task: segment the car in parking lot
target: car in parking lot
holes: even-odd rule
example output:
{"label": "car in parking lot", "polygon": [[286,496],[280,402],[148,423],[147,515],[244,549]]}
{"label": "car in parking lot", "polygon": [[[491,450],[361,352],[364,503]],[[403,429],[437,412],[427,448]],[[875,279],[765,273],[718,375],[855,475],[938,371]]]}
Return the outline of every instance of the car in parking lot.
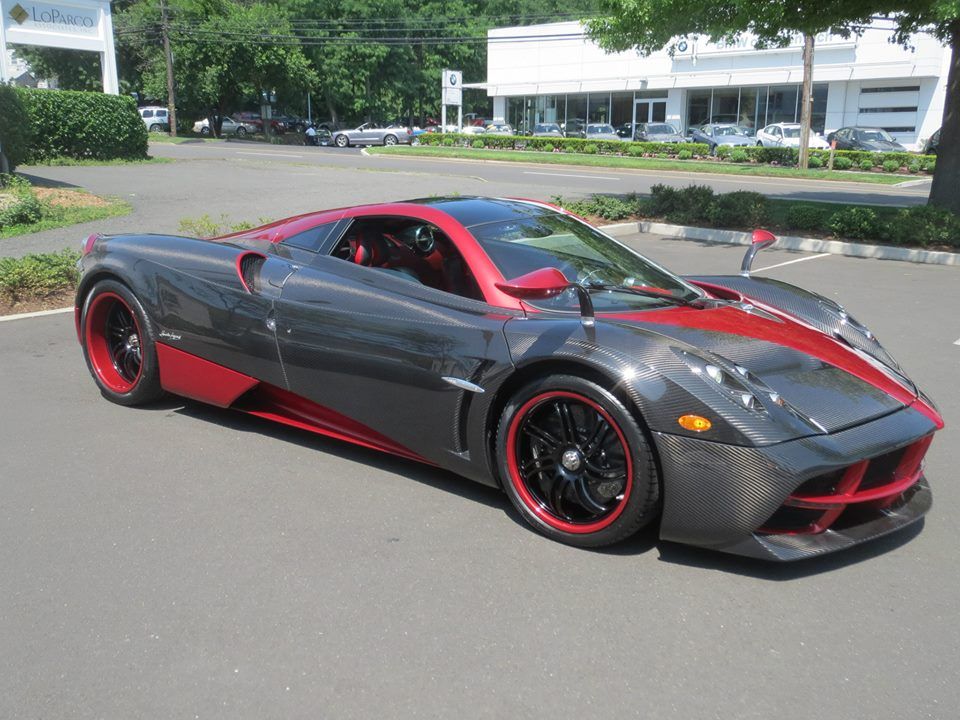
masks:
{"label": "car in parking lot", "polygon": [[149,132],[162,132],[170,130],[170,126],[168,114],[168,108],[160,106],[145,106],[138,109],[140,115]]}
{"label": "car in parking lot", "polygon": [[738,147],[754,145],[755,141],[752,130],[732,124],[707,124],[700,126],[694,127],[689,130],[690,141],[697,143],[704,143],[709,145],[711,153],[715,152],[716,148],[720,146]]}
{"label": "car in parking lot", "polygon": [[[801,127],[799,123],[776,123],[767,126],[757,132],[755,145],[763,147],[785,147],[800,148],[800,133]],[[829,149],[829,145],[826,140],[811,129],[808,141],[808,147],[816,149]]]}
{"label": "car in parking lot", "polygon": [[391,126],[385,127],[376,122],[367,122],[353,129],[341,129],[333,132],[333,143],[338,147],[342,148],[357,145],[381,145],[390,146],[400,144],[411,144],[413,137],[412,129],[405,127]]}
{"label": "car in parking lot", "polygon": [[537,123],[534,127],[532,134],[535,137],[564,137],[559,124],[554,123]]}
{"label": "car in parking lot", "polygon": [[827,142],[836,142],[836,150],[858,150],[876,152],[907,152],[906,148],[898,142],[884,129],[875,127],[843,127],[827,135]]}
{"label": "car in parking lot", "polygon": [[[221,128],[221,135],[233,135],[241,137],[258,132],[257,127],[250,123],[244,122],[239,122],[230,117],[222,117]],[[193,132],[208,137],[211,133],[208,117],[194,123],[193,128]]]}
{"label": "car in parking lot", "polygon": [[638,141],[649,142],[672,143],[671,144],[688,142],[687,138],[680,134],[676,127],[668,123],[638,123],[635,138]]}
{"label": "car in parking lot", "polygon": [[495,135],[514,135],[516,134],[513,127],[509,124],[505,123],[491,123],[486,128],[486,134]]}
{"label": "car in parking lot", "polygon": [[926,154],[937,155],[939,148],[941,132],[940,128],[928,138],[923,147],[923,153]]}
{"label": "car in parking lot", "polygon": [[585,137],[589,140],[613,140],[620,141],[622,138],[618,135],[613,126],[607,123],[589,123],[585,129]]}

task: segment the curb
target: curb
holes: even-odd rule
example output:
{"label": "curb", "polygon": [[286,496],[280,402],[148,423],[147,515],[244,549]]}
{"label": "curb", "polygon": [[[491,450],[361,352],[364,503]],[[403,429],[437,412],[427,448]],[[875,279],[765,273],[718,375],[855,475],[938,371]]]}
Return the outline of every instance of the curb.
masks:
{"label": "curb", "polygon": [[[783,249],[836,254],[854,257],[902,261],[924,264],[960,266],[960,253],[895,247],[791,236],[778,236],[776,247]],[[752,241],[751,234],[746,232],[676,225],[656,222],[641,221],[600,226],[603,231],[615,237],[637,233],[648,233],[683,240],[691,240],[717,244],[750,245]]]}
{"label": "curb", "polygon": [[0,322],[11,321],[66,313],[74,311],[74,307],[69,307],[38,311],[0,316]]}

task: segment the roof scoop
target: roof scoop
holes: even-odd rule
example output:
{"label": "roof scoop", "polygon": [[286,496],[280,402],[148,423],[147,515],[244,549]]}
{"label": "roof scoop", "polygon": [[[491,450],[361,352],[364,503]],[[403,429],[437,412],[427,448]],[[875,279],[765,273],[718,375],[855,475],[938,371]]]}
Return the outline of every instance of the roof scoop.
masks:
{"label": "roof scoop", "polygon": [[752,242],[747,251],[742,261],[740,274],[746,277],[750,277],[752,263],[756,255],[759,251],[771,246],[775,243],[777,239],[775,235],[768,231],[763,229],[755,229],[752,234]]}

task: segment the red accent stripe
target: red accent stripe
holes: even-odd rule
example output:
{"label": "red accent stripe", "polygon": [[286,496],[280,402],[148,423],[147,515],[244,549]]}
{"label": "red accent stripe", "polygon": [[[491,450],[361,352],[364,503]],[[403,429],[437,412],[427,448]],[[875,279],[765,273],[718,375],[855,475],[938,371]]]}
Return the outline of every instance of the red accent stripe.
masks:
{"label": "red accent stripe", "polygon": [[160,382],[163,389],[174,394],[205,402],[220,407],[228,407],[242,395],[258,384],[258,380],[230,369],[162,343],[156,344],[160,375]]}

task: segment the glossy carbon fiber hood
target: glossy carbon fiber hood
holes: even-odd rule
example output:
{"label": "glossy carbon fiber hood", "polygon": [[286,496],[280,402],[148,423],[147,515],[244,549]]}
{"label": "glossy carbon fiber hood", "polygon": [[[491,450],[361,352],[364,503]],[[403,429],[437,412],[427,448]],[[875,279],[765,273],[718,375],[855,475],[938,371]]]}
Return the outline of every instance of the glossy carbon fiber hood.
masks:
{"label": "glossy carbon fiber hood", "polygon": [[[653,316],[654,322],[619,320],[623,325],[643,328],[677,341],[678,346],[741,377],[749,389],[761,388],[772,390],[801,415],[826,432],[832,432],[877,418],[904,407],[911,399],[894,397],[889,393],[890,380],[849,347],[782,317],[745,311],[736,305],[700,310],[688,309],[646,314]],[[737,368],[748,370],[748,375],[743,377]],[[756,393],[763,403],[766,399],[762,393]]]}

